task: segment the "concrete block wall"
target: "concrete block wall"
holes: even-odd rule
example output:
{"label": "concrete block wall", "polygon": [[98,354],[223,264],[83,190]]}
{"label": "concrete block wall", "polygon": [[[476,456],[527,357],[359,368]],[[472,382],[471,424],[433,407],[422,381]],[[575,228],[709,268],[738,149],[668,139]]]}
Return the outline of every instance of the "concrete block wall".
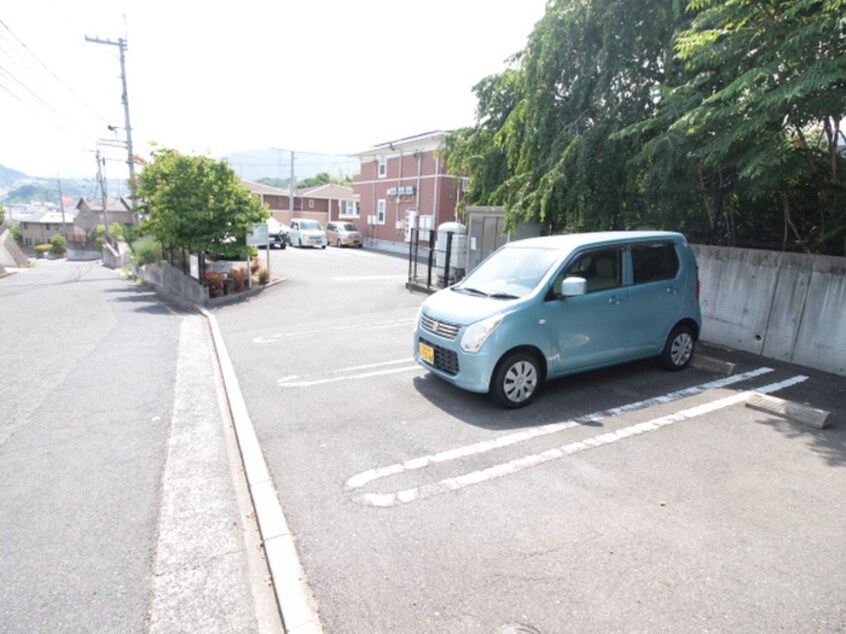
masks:
{"label": "concrete block wall", "polygon": [[709,342],[846,376],[846,258],[786,253],[697,245],[692,245],[697,257],[701,287],[700,303],[703,315],[702,340]]}
{"label": "concrete block wall", "polygon": [[148,264],[143,267],[132,265],[133,274],[145,282],[160,288],[197,304],[203,305],[208,302],[208,290],[196,280],[166,262],[158,264]]}

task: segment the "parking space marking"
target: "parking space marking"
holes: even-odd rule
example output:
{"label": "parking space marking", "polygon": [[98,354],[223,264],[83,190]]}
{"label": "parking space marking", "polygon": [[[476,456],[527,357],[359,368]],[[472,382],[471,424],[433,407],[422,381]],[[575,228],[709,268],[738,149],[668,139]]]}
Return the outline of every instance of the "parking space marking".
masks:
{"label": "parking space marking", "polygon": [[[610,444],[626,438],[657,430],[669,425],[698,417],[748,400],[755,393],[772,393],[803,382],[810,377],[797,375],[785,380],[770,384],[752,391],[746,391],[641,423],[541,452],[494,465],[487,468],[444,479],[437,482],[390,493],[367,493],[354,497],[355,502],[377,507],[388,507],[409,503],[513,474],[535,466],[593,448]],[[365,474],[349,479],[357,484]],[[408,461],[414,463],[427,458]]]}
{"label": "parking space marking", "polygon": [[491,440],[444,451],[439,453],[408,460],[404,462],[363,472],[352,477],[345,484],[346,489],[357,489],[374,480],[404,472],[420,469],[430,465],[479,454],[505,447],[577,426],[600,421],[620,414],[674,401],[724,387],[772,372],[772,368],[762,367],[754,370],[668,393],[663,395],[592,413],[564,421],[527,429]]}
{"label": "parking space marking", "polygon": [[366,281],[389,280],[395,281],[396,280],[408,280],[408,275],[371,275],[369,276],[333,276],[331,280],[336,281],[346,282],[351,281]]}
{"label": "parking space marking", "polygon": [[268,336],[255,337],[251,341],[258,344],[278,343],[292,340],[326,336],[327,332],[341,332],[353,330],[357,332],[388,329],[398,327],[407,327],[415,321],[414,317],[391,320],[373,322],[369,322],[358,324],[348,324],[308,331],[296,332],[280,333]]}
{"label": "parking space marking", "polygon": [[[348,380],[357,380],[415,370],[426,371],[410,358],[364,365],[348,367],[330,371],[330,375],[336,374],[340,375],[327,378],[308,378],[324,376],[324,374],[318,375],[307,375],[303,377],[299,375],[293,375],[281,378],[276,382],[280,387],[289,388],[302,388]],[[387,367],[401,364],[412,364],[397,368],[389,368]]]}

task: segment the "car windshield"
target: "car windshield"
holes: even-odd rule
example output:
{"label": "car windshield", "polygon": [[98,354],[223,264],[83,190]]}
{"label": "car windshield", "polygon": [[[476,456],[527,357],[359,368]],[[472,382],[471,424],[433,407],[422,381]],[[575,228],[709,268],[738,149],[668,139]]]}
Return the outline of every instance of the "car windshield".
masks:
{"label": "car windshield", "polygon": [[553,249],[508,247],[500,249],[485,260],[460,283],[452,288],[457,292],[507,299],[524,297],[532,291],[561,255],[559,251]]}
{"label": "car windshield", "polygon": [[340,225],[339,229],[343,231],[353,232],[357,231],[357,227],[352,223],[345,223],[341,225]]}
{"label": "car windshield", "polygon": [[300,221],[300,230],[321,230],[321,225],[316,221]]}

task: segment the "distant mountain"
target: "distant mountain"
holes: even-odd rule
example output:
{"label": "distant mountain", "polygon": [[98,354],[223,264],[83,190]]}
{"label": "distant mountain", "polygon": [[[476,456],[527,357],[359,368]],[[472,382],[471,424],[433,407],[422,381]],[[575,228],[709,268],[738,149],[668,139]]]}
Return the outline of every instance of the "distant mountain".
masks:
{"label": "distant mountain", "polygon": [[[233,153],[223,157],[242,179],[253,181],[263,178],[289,179],[291,170],[291,154],[289,150],[266,148]],[[299,181],[325,172],[333,176],[345,176],[350,177],[358,173],[360,166],[359,160],[345,156],[300,152],[296,152],[294,160],[295,177]]]}
{"label": "distant mountain", "polygon": [[0,165],[0,185],[10,185],[19,180],[27,178],[27,175],[22,172]]}
{"label": "distant mountain", "polygon": [[[32,202],[51,202],[59,205],[59,189],[61,185],[61,193],[66,196],[71,196],[76,199],[83,197],[92,197],[101,195],[94,179],[61,179],[51,178],[33,177],[19,171],[0,165],[0,203],[7,204],[26,204]],[[110,196],[128,195],[128,190],[126,180],[114,179],[107,179],[107,188]]]}

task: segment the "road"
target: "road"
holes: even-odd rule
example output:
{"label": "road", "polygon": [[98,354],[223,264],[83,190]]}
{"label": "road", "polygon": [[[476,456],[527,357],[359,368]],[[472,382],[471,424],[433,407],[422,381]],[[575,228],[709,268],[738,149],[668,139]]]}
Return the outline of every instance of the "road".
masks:
{"label": "road", "polygon": [[412,327],[422,296],[403,289],[407,266],[403,259],[362,250],[289,250],[272,252],[274,274],[287,279],[249,300],[214,309],[327,633],[504,632],[833,632],[846,630],[846,515],[842,493],[846,488],[846,436],[842,422],[827,430],[805,428],[743,406],[751,389],[833,410],[835,421],[843,421],[846,380],[722,349],[706,352],[737,364],[737,374],[728,378],[695,368],[669,374],[649,360],[549,383],[530,408],[514,411],[499,410],[486,397],[457,390],[411,363]]}
{"label": "road", "polygon": [[216,367],[204,319],[94,263],[44,261],[0,280],[0,536],[0,632],[231,632],[280,631],[268,609],[261,566],[254,561],[258,544],[250,543],[247,498],[234,479],[226,421],[218,397]]}

